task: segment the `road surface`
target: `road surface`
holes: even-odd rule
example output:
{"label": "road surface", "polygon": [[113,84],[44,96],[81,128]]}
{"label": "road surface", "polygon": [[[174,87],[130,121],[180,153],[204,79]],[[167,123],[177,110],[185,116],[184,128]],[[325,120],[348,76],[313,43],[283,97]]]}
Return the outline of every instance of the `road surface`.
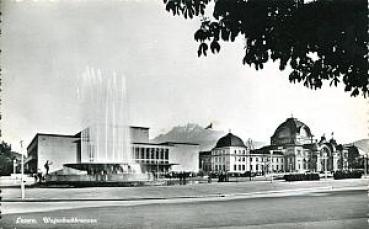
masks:
{"label": "road surface", "polygon": [[[113,228],[239,228],[352,228],[368,228],[368,205],[369,201],[367,191],[346,191],[311,193],[304,193],[283,197],[251,198],[247,199],[227,200],[220,197],[218,201],[201,201],[185,203],[159,203],[142,205],[132,206],[117,206],[59,210],[50,212],[8,214],[3,216],[1,223],[4,228]],[[49,219],[70,219],[74,217],[83,220],[93,219],[89,223],[79,224],[70,224],[66,223],[52,224],[44,222],[44,218]],[[16,225],[17,217],[19,223]]]}

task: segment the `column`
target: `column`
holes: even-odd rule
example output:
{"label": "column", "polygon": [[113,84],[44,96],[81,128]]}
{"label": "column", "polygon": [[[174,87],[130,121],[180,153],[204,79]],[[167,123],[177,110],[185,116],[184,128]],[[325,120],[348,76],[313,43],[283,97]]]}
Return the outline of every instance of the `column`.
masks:
{"label": "column", "polygon": [[337,153],[334,153],[333,156],[333,171],[337,171],[338,169],[338,157]]}
{"label": "column", "polygon": [[322,170],[321,163],[321,158],[319,154],[317,154],[316,169],[317,172],[320,172]]}

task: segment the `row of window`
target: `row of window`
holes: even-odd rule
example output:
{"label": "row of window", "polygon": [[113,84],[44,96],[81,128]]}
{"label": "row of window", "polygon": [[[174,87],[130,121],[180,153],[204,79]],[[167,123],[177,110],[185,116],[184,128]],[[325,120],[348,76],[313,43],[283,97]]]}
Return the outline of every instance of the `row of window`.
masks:
{"label": "row of window", "polygon": [[[226,154],[226,150],[214,150],[213,152],[212,150],[212,155],[222,155]],[[234,150],[232,150],[231,153],[237,154],[241,154],[245,155],[246,154],[246,150],[244,148],[243,150],[239,149],[238,150],[236,149]]]}
{"label": "row of window", "polygon": [[[243,165],[233,165],[233,171],[246,171],[246,167],[243,163]],[[215,171],[225,171],[225,165],[215,165],[214,167]],[[283,165],[273,165],[272,168],[274,170],[283,170]],[[263,170],[263,165],[256,165],[255,168],[256,171]],[[253,171],[253,165],[250,165],[250,167],[249,171]]]}
{"label": "row of window", "polygon": [[134,159],[145,160],[150,159],[154,160],[153,159],[159,160],[159,159],[163,160],[168,160],[169,158],[169,149],[159,148],[151,148],[137,147],[133,147],[134,155]]}
{"label": "row of window", "polygon": [[[225,158],[223,157],[214,157],[214,161],[215,163],[218,162],[224,162],[225,160]],[[244,157],[235,157],[237,156],[234,157],[235,161],[241,161],[245,162],[246,160],[246,158]],[[279,162],[283,163],[283,158],[272,158],[272,162]],[[262,158],[261,157],[261,162],[266,161],[270,161],[270,160],[269,156],[268,158]],[[255,160],[257,163],[260,159],[260,158],[256,157]],[[253,160],[252,156],[251,158],[250,156],[250,162],[254,161]]]}
{"label": "row of window", "polygon": [[136,159],[135,161],[136,163],[147,164],[169,164],[169,161],[167,160],[148,160]]}
{"label": "row of window", "polygon": [[[283,158],[278,158],[278,157],[276,158],[272,158],[272,162],[279,162],[283,163]],[[270,157],[263,158],[262,156],[261,161],[261,162],[266,161],[270,161]],[[255,159],[256,163],[257,162],[261,159],[257,157]],[[252,156],[250,159],[251,163],[253,160]]]}

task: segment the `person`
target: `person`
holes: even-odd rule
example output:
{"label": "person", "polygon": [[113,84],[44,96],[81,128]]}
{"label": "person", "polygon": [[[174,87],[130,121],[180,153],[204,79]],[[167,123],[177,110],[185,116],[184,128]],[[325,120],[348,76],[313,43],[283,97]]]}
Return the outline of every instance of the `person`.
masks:
{"label": "person", "polygon": [[40,169],[38,169],[37,174],[37,182],[41,183],[42,179],[42,173]]}
{"label": "person", "polygon": [[46,171],[46,175],[48,175],[49,169],[49,161],[47,160],[44,166],[44,167]]}

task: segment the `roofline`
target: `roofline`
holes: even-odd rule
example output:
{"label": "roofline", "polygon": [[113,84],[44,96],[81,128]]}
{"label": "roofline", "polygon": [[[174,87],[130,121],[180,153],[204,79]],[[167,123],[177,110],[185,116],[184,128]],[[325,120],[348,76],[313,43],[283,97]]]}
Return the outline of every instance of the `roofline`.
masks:
{"label": "roofline", "polygon": [[140,145],[138,144],[143,145],[148,145],[163,146],[170,146],[170,145],[163,143],[155,143],[141,142],[132,142],[129,144]]}
{"label": "roofline", "polygon": [[54,134],[40,133],[36,133],[34,137],[32,139],[30,143],[28,144],[27,149],[28,151],[28,149],[31,145],[37,138],[39,136],[57,137],[75,138],[80,138],[75,136],[77,135],[73,135],[59,134]]}
{"label": "roofline", "polygon": [[176,145],[176,144],[191,145],[201,145],[197,143],[182,142],[175,142],[167,141],[160,144],[172,144]]}
{"label": "roofline", "polygon": [[131,128],[144,129],[151,129],[149,127],[145,127],[139,126],[130,125],[129,127]]}
{"label": "roofline", "polygon": [[248,149],[248,147],[246,146],[223,146],[221,147],[213,147],[211,150],[211,151],[215,149],[223,149],[232,147],[236,147]]}

